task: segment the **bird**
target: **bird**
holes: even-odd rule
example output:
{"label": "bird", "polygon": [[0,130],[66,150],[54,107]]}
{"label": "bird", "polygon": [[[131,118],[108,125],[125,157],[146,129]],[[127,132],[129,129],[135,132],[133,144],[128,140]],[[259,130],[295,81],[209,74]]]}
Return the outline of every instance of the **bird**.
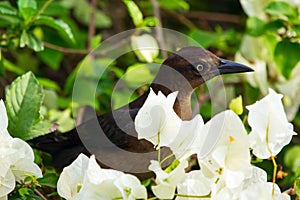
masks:
{"label": "bird", "polygon": [[[94,154],[100,166],[106,168],[111,168],[137,175],[142,181],[155,175],[148,168],[150,161],[157,159],[157,151],[153,144],[144,139],[139,140],[134,125],[135,118],[139,110],[143,105],[149,93],[149,89],[137,99],[122,107],[102,115],[94,117],[84,122],[69,132],[63,133],[56,131],[50,133],[33,139],[29,141],[33,147],[51,154],[53,161],[53,166],[60,171],[74,161],[81,152],[88,156]],[[192,119],[191,96],[195,89],[207,81],[219,75],[237,73],[250,72],[254,71],[250,67],[228,60],[220,58],[211,52],[201,47],[195,46],[190,46],[182,48],[168,56],[161,65],[156,76],[149,87],[157,94],[160,90],[166,96],[174,91],[178,91],[176,100],[173,108],[177,115],[183,120],[188,120]],[[165,158],[172,153],[169,148],[163,147],[161,150],[161,159]],[[167,167],[172,161],[165,162],[163,167]]]}

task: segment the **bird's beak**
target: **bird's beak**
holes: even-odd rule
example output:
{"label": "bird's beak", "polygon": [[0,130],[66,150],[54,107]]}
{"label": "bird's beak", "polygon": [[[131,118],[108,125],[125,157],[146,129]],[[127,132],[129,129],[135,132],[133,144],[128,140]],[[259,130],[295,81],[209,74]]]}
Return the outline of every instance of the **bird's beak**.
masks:
{"label": "bird's beak", "polygon": [[219,58],[221,64],[218,67],[219,72],[220,74],[224,74],[239,73],[255,71],[253,69],[245,65],[241,64],[231,61],[225,59]]}

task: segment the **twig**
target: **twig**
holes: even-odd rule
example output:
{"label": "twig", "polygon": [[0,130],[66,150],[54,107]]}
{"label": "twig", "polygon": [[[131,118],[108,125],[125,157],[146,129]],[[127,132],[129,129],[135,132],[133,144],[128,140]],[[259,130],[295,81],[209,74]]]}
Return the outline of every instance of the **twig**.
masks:
{"label": "twig", "polygon": [[95,34],[95,17],[97,6],[97,0],[91,0],[90,6],[91,6],[90,20],[88,32],[88,50],[91,51],[92,49],[91,41]]}
{"label": "twig", "polygon": [[31,23],[35,21],[45,10],[52,2],[54,0],[49,0],[46,2],[45,3],[39,11],[32,19],[30,22]]}
{"label": "twig", "polygon": [[48,200],[45,196],[36,189],[34,189],[34,192],[44,200]]}
{"label": "twig", "polygon": [[154,18],[155,16],[158,20],[157,28],[158,27],[156,34],[156,38],[158,42],[161,49],[162,57],[165,59],[167,56],[167,52],[165,50],[165,44],[163,35],[162,26],[162,22],[161,18],[159,5],[157,1],[158,0],[151,0],[152,8],[153,6]]}
{"label": "twig", "polygon": [[274,156],[271,156],[271,158],[273,165],[273,174],[272,181],[273,185],[272,190],[272,194],[274,197],[274,186],[276,182],[277,168],[277,164]]}
{"label": "twig", "polygon": [[175,12],[176,11],[170,10],[166,10],[167,12],[168,13],[174,17],[178,19],[178,21],[182,23],[184,25],[190,29],[197,29],[197,26],[187,18],[184,14]]}
{"label": "twig", "polygon": [[88,50],[84,50],[74,49],[67,48],[55,45],[44,41],[43,44],[44,42],[44,46],[46,46],[48,48],[56,50],[64,53],[73,54],[88,54],[89,52]]}
{"label": "twig", "polygon": [[201,19],[202,19],[210,21],[225,22],[238,24],[241,21],[239,16],[237,15],[228,14],[224,13],[207,12],[199,11],[191,11],[183,14],[188,18]]}

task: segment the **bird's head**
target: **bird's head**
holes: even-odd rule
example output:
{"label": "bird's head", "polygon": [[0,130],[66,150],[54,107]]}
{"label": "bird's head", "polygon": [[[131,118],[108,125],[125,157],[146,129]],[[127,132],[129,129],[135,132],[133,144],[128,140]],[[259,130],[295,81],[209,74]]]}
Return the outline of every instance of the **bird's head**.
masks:
{"label": "bird's head", "polygon": [[190,102],[190,98],[194,90],[206,81],[214,77],[223,74],[238,73],[254,71],[252,69],[244,65],[220,58],[208,51],[200,47],[186,47],[175,52],[166,59],[161,66],[155,78],[150,86],[156,94],[160,90],[165,96],[175,91],[178,91],[177,98],[174,107],[175,112],[184,120],[189,120],[192,118],[192,114]]}
{"label": "bird's head", "polygon": [[247,72],[254,71],[250,67],[224,59],[218,57],[212,53],[200,47],[191,46],[189,47],[185,47],[175,52],[171,55],[164,61],[160,71],[158,75],[164,75],[161,78],[165,79],[168,83],[173,82],[178,82],[178,77],[181,76],[188,82],[193,89],[197,87],[206,81],[214,77],[222,74],[226,74]]}

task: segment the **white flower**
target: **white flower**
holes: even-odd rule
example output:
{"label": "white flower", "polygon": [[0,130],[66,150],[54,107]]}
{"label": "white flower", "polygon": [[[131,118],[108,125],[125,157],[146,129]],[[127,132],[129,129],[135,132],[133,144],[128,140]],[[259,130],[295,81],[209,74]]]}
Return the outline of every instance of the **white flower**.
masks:
{"label": "white flower", "polygon": [[289,123],[285,114],[283,106],[281,101],[282,95],[277,93],[271,89],[269,89],[269,94],[265,97],[254,104],[246,107],[249,111],[248,122],[252,129],[249,135],[249,139],[253,150],[253,154],[259,158],[266,159],[272,156],[276,156],[280,152],[282,148],[290,142],[292,138],[292,136],[296,134],[293,130],[293,124]]}
{"label": "white flower", "polygon": [[203,135],[220,135],[219,140],[214,144],[214,148],[206,158],[200,157],[198,156],[200,167],[204,175],[216,182],[215,186],[212,186],[212,195],[216,200],[218,196],[221,196],[225,199],[232,199],[237,192],[241,190],[244,181],[251,176],[251,169],[248,137],[243,124],[238,116],[232,110],[228,110],[218,114],[205,124],[202,131],[207,132]]}
{"label": "white flower", "polygon": [[[286,194],[282,194],[277,184],[273,185],[273,183],[269,182],[260,182],[258,183],[252,184],[247,187],[246,189],[241,192],[239,199],[242,200],[254,200],[252,199],[259,200],[289,200],[290,198],[290,196]],[[272,194],[272,190],[274,186],[274,197]]]}
{"label": "white flower", "polygon": [[58,194],[62,197],[68,200],[96,199],[109,200],[116,198],[122,198],[128,200],[140,198],[147,199],[146,187],[142,186],[140,182],[137,178],[132,175],[125,174],[119,171],[111,169],[102,169],[98,164],[93,154],[90,158],[81,153],[77,158],[72,164],[67,167],[65,167],[59,178],[57,186]]}
{"label": "white flower", "polygon": [[289,79],[281,82],[276,85],[278,91],[284,95],[284,99],[283,100],[288,120],[293,120],[298,111],[300,103],[300,62],[298,62],[298,64],[294,67],[292,71]]}
{"label": "white flower", "polygon": [[[246,131],[242,122],[238,116],[231,110],[227,110],[216,115],[210,121],[206,123],[202,131],[207,132],[207,135],[214,135],[219,134],[220,136],[219,140],[216,142],[214,150],[211,152],[209,157],[203,160],[200,158],[200,162],[204,162],[209,163],[214,163],[215,167],[228,169],[233,171],[237,171],[244,170],[248,171],[251,167],[250,162],[249,144]],[[212,158],[214,162],[207,161],[212,160]],[[217,170],[215,169],[211,169],[212,171]]]}
{"label": "white flower", "polygon": [[[209,195],[209,194],[211,190],[211,185],[213,184],[213,180],[208,178],[204,176],[202,171],[200,170],[195,170],[188,173],[187,172],[186,178],[184,181],[184,182],[178,184],[177,187],[178,194],[192,195],[195,196],[202,196]],[[194,200],[194,198],[178,197],[176,197],[176,200]],[[200,198],[203,199],[210,199],[208,198]]]}
{"label": "white flower", "polygon": [[250,17],[257,17],[263,20],[267,18],[267,16],[264,10],[264,8],[273,0],[240,0],[242,7],[246,14]]}
{"label": "white flower", "polygon": [[138,134],[138,139],[145,139],[149,141],[155,145],[157,145],[157,148],[164,146],[168,146],[173,140],[177,136],[181,123],[181,119],[177,115],[173,109],[173,106],[176,100],[177,92],[174,92],[165,97],[164,94],[159,91],[157,96],[150,88],[150,92],[144,104],[139,111],[135,119],[135,128]]}
{"label": "white flower", "polygon": [[126,200],[145,199],[147,199],[147,193],[146,188],[142,185],[138,178],[135,177],[135,176],[127,174],[124,174],[120,176],[114,183],[122,194],[123,199]]}
{"label": "white flower", "polygon": [[204,137],[205,137],[202,133],[202,129],[204,125],[203,119],[202,119],[201,115],[197,114],[192,120],[188,121],[182,121],[181,126],[179,132],[173,142],[168,145],[171,149],[176,158],[176,159],[180,160],[185,159],[192,155],[192,154],[200,152],[203,145]]}
{"label": "white flower", "polygon": [[147,34],[142,34],[144,35],[136,36],[132,36],[131,39],[131,44],[133,49],[137,56],[141,61],[152,62],[157,57],[159,53],[159,49],[158,45],[156,41],[151,35]]}
{"label": "white flower", "polygon": [[86,172],[84,178],[81,191],[80,191],[79,195],[79,199],[99,199],[108,200],[121,197],[122,195],[118,188],[115,186],[114,181],[119,177],[123,175],[124,173],[116,170],[110,169],[102,169],[98,164],[96,160],[94,155],[92,155],[89,160],[88,166],[89,167],[85,168]]}
{"label": "white flower", "polygon": [[8,119],[5,106],[3,100],[0,100],[0,141],[3,142],[5,141],[3,140],[10,139],[11,137],[8,132],[7,130],[8,124]]}
{"label": "white flower", "polygon": [[65,167],[60,175],[57,185],[57,190],[59,195],[64,198],[68,200],[73,199],[78,199],[76,197],[81,190],[83,182],[89,162],[89,158],[83,154],[80,154],[75,161],[74,160],[70,166]]}
{"label": "white flower", "polygon": [[7,130],[8,123],[8,119],[4,103],[1,99],[0,101],[0,198],[6,198],[7,194],[11,192],[14,189],[16,180],[19,182],[25,179],[27,175],[35,176],[38,178],[42,177],[42,173],[40,169],[34,162],[34,155],[32,150],[30,146],[24,141],[18,138],[14,138],[10,136]]}
{"label": "white flower", "polygon": [[244,64],[250,67],[256,71],[253,73],[246,73],[245,76],[250,85],[254,87],[258,87],[264,95],[265,94],[266,94],[268,90],[268,77],[267,68],[268,54],[265,49],[263,45],[266,42],[262,39],[264,38],[259,38],[246,35],[245,35],[242,40],[241,46],[240,47],[240,51],[236,53],[235,57],[235,61],[239,63]]}
{"label": "white flower", "polygon": [[169,173],[166,172],[162,170],[160,165],[158,161],[151,160],[151,163],[149,167],[149,170],[153,171],[156,175],[156,181],[157,185],[153,186],[152,185],[152,190],[156,197],[164,199],[171,199],[174,197],[176,186],[183,181],[184,181],[186,175],[184,169],[188,166],[188,162],[186,160],[182,160],[179,164],[174,170]]}
{"label": "white flower", "polygon": [[[267,199],[274,200],[288,200],[290,199],[289,195],[286,194],[282,194],[278,185],[268,182],[267,181],[267,174],[263,169],[253,166],[252,169],[252,176],[244,182],[243,190],[240,192],[238,200],[248,200],[252,199],[263,200],[269,200]],[[274,197],[272,194],[273,186],[274,188]]]}
{"label": "white flower", "polygon": [[254,166],[252,166],[252,170],[251,177],[245,181],[244,185],[247,187],[248,185],[261,182],[267,182],[267,173],[262,169],[258,167]]}

